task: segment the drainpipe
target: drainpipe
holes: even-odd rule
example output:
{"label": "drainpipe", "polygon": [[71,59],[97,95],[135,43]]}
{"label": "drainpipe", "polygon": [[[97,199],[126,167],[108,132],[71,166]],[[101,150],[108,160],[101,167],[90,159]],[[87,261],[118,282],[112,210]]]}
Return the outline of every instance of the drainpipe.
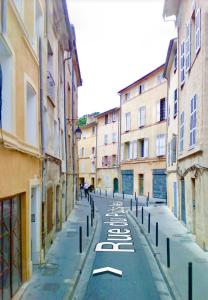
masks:
{"label": "drainpipe", "polygon": [[96,162],[95,169],[95,173],[96,177],[95,175],[95,180],[96,182],[95,183],[96,187],[98,183],[97,180],[98,180],[97,177],[97,143],[98,129],[98,122],[96,125],[96,149],[95,147],[96,151]]}
{"label": "drainpipe", "polygon": [[67,211],[68,205],[67,201],[68,187],[68,175],[67,177],[68,169],[68,159],[67,142],[67,134],[66,117],[66,84],[65,80],[66,76],[65,71],[65,65],[66,61],[70,60],[72,56],[66,57],[63,61],[64,81],[64,120],[65,138],[65,156],[66,162],[65,160],[66,172],[66,182],[65,199],[65,220],[67,220]]}
{"label": "drainpipe", "polygon": [[74,198],[75,194],[75,151],[74,134],[74,119],[75,121],[74,114],[74,72],[73,63],[72,66],[72,165],[73,181],[73,207],[75,204],[75,196]]}

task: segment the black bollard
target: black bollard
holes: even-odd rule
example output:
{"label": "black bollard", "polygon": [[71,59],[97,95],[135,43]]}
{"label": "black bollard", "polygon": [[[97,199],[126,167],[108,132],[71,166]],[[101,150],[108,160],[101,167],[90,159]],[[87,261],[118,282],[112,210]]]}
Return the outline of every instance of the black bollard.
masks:
{"label": "black bollard", "polygon": [[82,228],[80,225],[79,230],[79,252],[82,253]]}
{"label": "black bollard", "polygon": [[124,199],[124,191],[123,193],[123,201]]}
{"label": "black bollard", "polygon": [[94,202],[93,200],[92,204],[92,208],[93,218],[94,220],[95,215]]}
{"label": "black bollard", "polygon": [[138,202],[136,200],[136,217],[138,217]]}
{"label": "black bollard", "polygon": [[143,225],[144,215],[144,210],[142,205],[142,223]]}
{"label": "black bollard", "polygon": [[167,240],[167,267],[170,268],[170,241],[168,237]]}
{"label": "black bollard", "polygon": [[132,212],[132,199],[130,199],[130,208]]}
{"label": "black bollard", "polygon": [[149,191],[148,194],[146,201],[146,205],[148,208],[149,198]]}
{"label": "black bollard", "polygon": [[136,200],[136,191],[135,193],[135,202]]}
{"label": "black bollard", "polygon": [[190,261],[188,264],[188,300],[192,300],[192,264]]}
{"label": "black bollard", "polygon": [[150,213],[148,213],[148,233],[150,233]]}
{"label": "black bollard", "polygon": [[88,238],[89,236],[89,216],[87,216],[87,229],[86,232]]}
{"label": "black bollard", "polygon": [[95,187],[94,189],[94,195],[95,193]]}
{"label": "black bollard", "polygon": [[156,222],[156,247],[158,247],[158,222]]}
{"label": "black bollard", "polygon": [[93,227],[93,212],[91,210],[91,227]]}
{"label": "black bollard", "polygon": [[82,198],[82,190],[80,190],[81,200]]}
{"label": "black bollard", "polygon": [[114,190],[113,192],[113,199],[114,197]]}
{"label": "black bollard", "polygon": [[100,190],[100,197],[101,195],[101,188]]}
{"label": "black bollard", "polygon": [[105,190],[105,197],[107,197],[107,190]]}

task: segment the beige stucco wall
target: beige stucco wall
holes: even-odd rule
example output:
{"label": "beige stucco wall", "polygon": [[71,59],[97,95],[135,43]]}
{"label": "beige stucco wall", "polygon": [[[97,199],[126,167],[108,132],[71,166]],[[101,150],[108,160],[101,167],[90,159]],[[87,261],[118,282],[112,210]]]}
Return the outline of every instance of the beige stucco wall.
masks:
{"label": "beige stucco wall", "polygon": [[[126,92],[130,92],[132,96],[128,101],[121,101],[121,145],[124,145],[124,143],[146,138],[149,140],[149,147],[148,157],[144,158],[139,158],[139,154],[136,159],[127,160],[127,150],[124,146],[124,158],[120,165],[121,170],[134,170],[134,186],[133,190],[138,194],[139,190],[139,182],[138,178],[139,174],[144,174],[144,196],[149,192],[152,197],[152,169],[166,169],[165,157],[156,157],[156,137],[160,134],[166,134],[166,121],[157,122],[157,113],[156,106],[159,100],[167,97],[167,84],[164,78],[159,84],[158,79],[158,75],[163,73],[163,67],[162,67],[137,84],[137,88],[143,82],[145,86],[143,93],[135,96],[134,91],[136,87],[134,85],[129,87],[121,93],[121,100]],[[145,127],[139,128],[138,124],[138,109],[144,105],[146,108]],[[127,132],[125,132],[125,114],[129,112],[131,113],[131,129]],[[139,153],[139,147],[137,147],[137,153]]]}
{"label": "beige stucco wall", "polygon": [[[208,94],[208,88],[207,47],[208,43],[207,24],[207,19],[206,15],[207,9],[207,1],[199,0],[196,3],[196,8],[201,7],[201,48],[196,56],[192,34],[191,63],[191,68],[189,72],[185,74],[185,82],[182,88],[179,89],[179,97],[180,101],[179,106],[179,117],[183,110],[186,118],[185,119],[184,151],[180,153],[178,159],[179,175],[184,177],[185,183],[186,224],[192,233],[196,234],[196,239],[201,247],[208,249],[207,236],[207,221],[208,217],[206,199],[207,174],[208,160],[208,122],[207,118],[208,104],[207,100]],[[192,0],[184,0],[180,2],[179,12],[177,19],[179,45],[179,49],[182,42],[186,37],[186,24],[191,20],[192,6]],[[190,114],[191,98],[196,94],[197,96],[196,139],[196,145],[191,149],[189,143],[190,125]]]}
{"label": "beige stucco wall", "polygon": [[118,178],[119,174],[119,169],[117,168],[111,168],[113,169],[107,168],[102,168],[97,170],[97,182],[98,182],[97,186],[102,192],[106,191],[112,193],[114,188],[114,183],[113,185],[114,178]]}
{"label": "beige stucco wall", "polygon": [[[82,128],[82,137],[80,141],[78,143],[79,166],[79,178],[84,178],[84,182],[91,184],[92,182],[92,178],[94,178],[95,186],[96,186],[96,124],[93,123],[93,125],[88,125]],[[92,152],[92,147],[94,147],[95,149],[95,154],[93,157]],[[81,155],[81,149],[84,148],[84,156]],[[93,171],[92,166],[92,162],[94,162],[95,169]],[[92,128],[94,127],[95,129],[95,133],[93,136]]]}

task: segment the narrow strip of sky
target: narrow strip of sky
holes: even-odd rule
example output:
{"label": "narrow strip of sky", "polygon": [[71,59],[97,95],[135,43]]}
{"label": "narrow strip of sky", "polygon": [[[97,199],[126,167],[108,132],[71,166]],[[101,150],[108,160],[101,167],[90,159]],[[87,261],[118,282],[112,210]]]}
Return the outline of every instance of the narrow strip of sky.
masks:
{"label": "narrow strip of sky", "polygon": [[118,91],[165,62],[168,45],[170,39],[176,36],[175,28],[173,22],[164,22],[162,17],[163,5],[164,0],[67,0],[68,4],[70,20],[75,26],[77,41],[77,46],[83,85],[79,90],[79,116],[96,111],[102,112],[111,108],[119,105]]}

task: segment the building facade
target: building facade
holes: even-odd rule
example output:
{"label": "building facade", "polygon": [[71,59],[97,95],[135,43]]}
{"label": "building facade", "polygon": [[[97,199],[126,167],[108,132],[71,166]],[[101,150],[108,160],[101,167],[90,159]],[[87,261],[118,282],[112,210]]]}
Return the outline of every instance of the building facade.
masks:
{"label": "building facade", "polygon": [[119,191],[119,149],[120,127],[120,108],[114,108],[110,110],[97,115],[97,176],[97,187],[103,191],[112,192],[114,191],[115,193]]}
{"label": "building facade", "polygon": [[[44,11],[44,1],[1,1],[0,30],[0,149],[0,217],[1,231],[0,235],[1,269],[0,280],[1,284],[0,299],[11,299],[22,284],[32,275],[32,262],[40,262],[41,239],[40,228],[41,216],[40,212],[41,202],[42,173],[41,158],[40,109],[40,93],[39,70],[40,63],[38,53],[38,38],[44,35],[43,19]],[[32,224],[31,217],[36,217],[36,222]]]}
{"label": "building facade", "polygon": [[167,164],[167,203],[169,208],[174,214],[177,218],[179,212],[178,189],[177,159],[178,151],[177,147],[178,141],[178,68],[177,45],[177,39],[175,38],[170,41],[168,49],[166,61],[165,65],[164,76],[167,80],[167,144],[166,142],[167,150],[166,148],[167,158],[166,162]]}
{"label": "building facade", "polygon": [[127,194],[135,194],[142,196],[147,196],[149,192],[150,197],[166,199],[166,162],[165,158],[166,152],[166,107],[167,85],[166,80],[163,78],[164,64],[120,91],[119,90],[121,113],[121,144],[120,149],[121,153],[120,160],[121,179],[122,191]]}
{"label": "building facade", "polygon": [[11,299],[25,281],[29,279],[33,271],[33,265],[44,261],[45,254],[55,237],[56,231],[61,229],[63,223],[67,218],[77,197],[78,164],[77,159],[77,142],[74,137],[77,121],[77,89],[81,85],[81,81],[74,29],[70,23],[65,0],[58,1],[34,0],[29,1],[19,0],[1,0],[0,5],[0,146],[0,218],[1,228],[0,237],[1,267],[0,282],[1,286],[0,293],[0,299]]}
{"label": "building facade", "polygon": [[97,185],[97,177],[96,173],[97,165],[96,167],[97,147],[97,125],[96,118],[93,119],[95,120],[89,120],[92,121],[86,124],[86,125],[82,127],[82,137],[79,143],[78,151],[79,155],[79,183],[80,185],[84,185],[84,183],[88,183],[89,185],[93,185],[95,188]]}
{"label": "building facade", "polygon": [[178,118],[178,165],[179,187],[180,204],[179,217],[186,225],[189,230],[196,236],[196,240],[203,249],[208,249],[208,207],[206,199],[206,187],[208,180],[208,126],[206,113],[208,110],[207,95],[208,97],[207,48],[208,43],[207,26],[207,12],[208,6],[207,1],[200,0],[192,1],[193,0],[171,1],[166,0],[164,6],[164,17],[175,16],[178,35],[178,50],[179,70],[178,95],[179,99]]}

